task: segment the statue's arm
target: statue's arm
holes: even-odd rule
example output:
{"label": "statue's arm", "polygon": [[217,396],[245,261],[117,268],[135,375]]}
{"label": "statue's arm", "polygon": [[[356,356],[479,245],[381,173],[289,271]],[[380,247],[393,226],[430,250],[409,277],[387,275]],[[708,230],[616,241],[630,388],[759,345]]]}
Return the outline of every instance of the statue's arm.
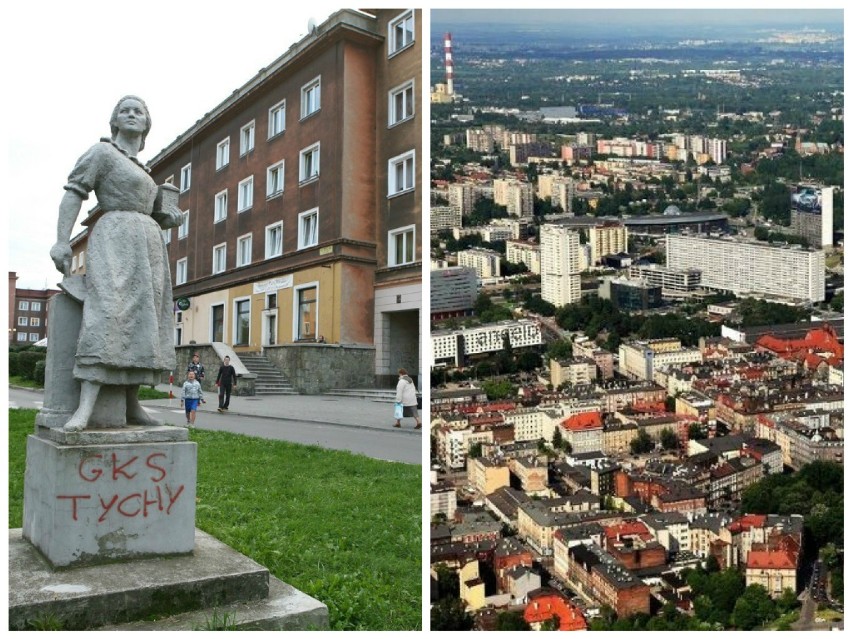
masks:
{"label": "statue's arm", "polygon": [[50,255],[57,269],[66,276],[70,275],[71,270],[72,252],[70,244],[71,232],[82,207],[83,198],[77,193],[71,190],[67,190],[60,204],[57,228],[57,240],[50,251]]}

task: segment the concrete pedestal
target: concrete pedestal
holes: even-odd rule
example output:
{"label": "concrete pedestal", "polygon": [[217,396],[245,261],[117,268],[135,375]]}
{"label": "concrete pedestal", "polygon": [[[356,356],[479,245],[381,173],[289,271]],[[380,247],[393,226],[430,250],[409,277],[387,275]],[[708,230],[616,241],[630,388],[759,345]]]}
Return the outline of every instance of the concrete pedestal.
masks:
{"label": "concrete pedestal", "polygon": [[33,544],[55,568],[90,565],[151,556],[165,556],[191,553],[194,546],[197,449],[196,443],[187,441],[187,430],[175,427],[160,427],[89,431],[68,434],[53,429],[28,438],[24,494],[24,517],[23,536]]}

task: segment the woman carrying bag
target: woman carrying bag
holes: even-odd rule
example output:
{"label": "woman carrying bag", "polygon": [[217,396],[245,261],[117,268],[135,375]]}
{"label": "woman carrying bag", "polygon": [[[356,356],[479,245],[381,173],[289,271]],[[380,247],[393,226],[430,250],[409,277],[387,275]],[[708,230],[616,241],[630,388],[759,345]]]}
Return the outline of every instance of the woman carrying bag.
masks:
{"label": "woman carrying bag", "polygon": [[398,372],[399,374],[399,379],[396,390],[396,396],[394,410],[395,423],[392,425],[397,428],[401,428],[400,420],[404,417],[413,417],[416,422],[415,429],[419,429],[422,427],[417,406],[417,397],[416,388],[413,381],[408,375],[406,370],[401,368]]}

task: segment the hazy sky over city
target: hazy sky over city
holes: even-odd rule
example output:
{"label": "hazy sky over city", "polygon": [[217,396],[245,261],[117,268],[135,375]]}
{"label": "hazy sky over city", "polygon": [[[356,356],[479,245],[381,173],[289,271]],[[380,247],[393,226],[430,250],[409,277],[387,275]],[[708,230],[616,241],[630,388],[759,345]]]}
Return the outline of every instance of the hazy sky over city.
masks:
{"label": "hazy sky over city", "polygon": [[[145,163],[306,34],[309,17],[320,23],[340,7],[324,2],[284,4],[258,0],[242,0],[238,3],[212,3],[154,0],[134,4],[97,1],[42,3],[16,3],[3,11],[5,31],[3,40],[5,153],[2,168],[8,236],[7,269],[19,273],[18,288],[54,288],[61,277],[47,254],[56,239],[57,213],[68,174],[84,151],[110,132],[108,121],[118,99],[127,94],[140,95],[150,108],[153,126],[140,159]],[[80,219],[96,204],[93,193],[83,206]]]}

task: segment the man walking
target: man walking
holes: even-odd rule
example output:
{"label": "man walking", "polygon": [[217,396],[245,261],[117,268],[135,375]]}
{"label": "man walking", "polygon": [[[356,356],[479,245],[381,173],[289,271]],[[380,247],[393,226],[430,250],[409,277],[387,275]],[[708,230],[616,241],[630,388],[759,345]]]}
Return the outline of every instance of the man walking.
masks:
{"label": "man walking", "polygon": [[223,357],[223,363],[220,367],[217,375],[216,384],[219,388],[219,403],[218,412],[223,412],[228,410],[231,395],[232,387],[236,387],[236,372],[233,366],[231,365],[229,356]]}

